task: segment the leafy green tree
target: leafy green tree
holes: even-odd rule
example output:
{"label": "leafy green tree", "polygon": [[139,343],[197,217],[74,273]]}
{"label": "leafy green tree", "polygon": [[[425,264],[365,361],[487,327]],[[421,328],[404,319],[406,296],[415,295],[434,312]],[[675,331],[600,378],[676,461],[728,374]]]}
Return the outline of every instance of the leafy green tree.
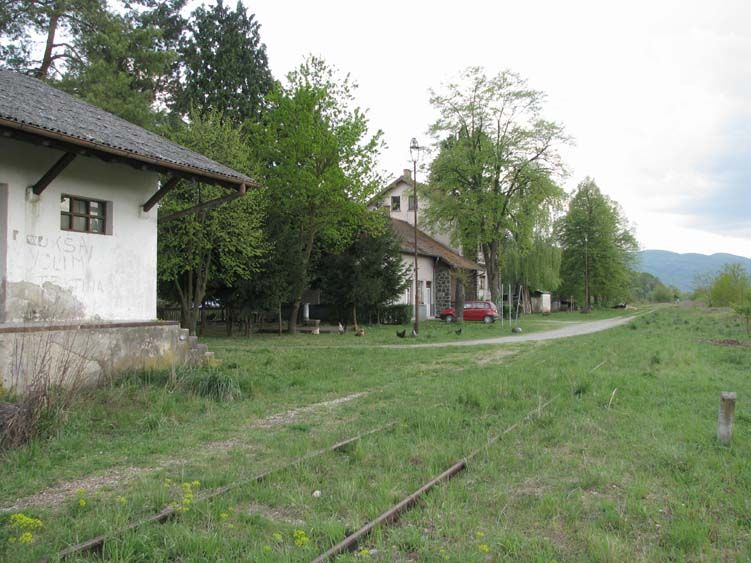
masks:
{"label": "leafy green tree", "polygon": [[[180,219],[159,224],[158,251],[158,276],[163,285],[171,286],[181,306],[181,324],[195,335],[198,316],[210,281],[230,287],[242,280],[250,280],[259,268],[259,262],[266,250],[266,245],[261,227],[264,200],[261,191],[251,190],[244,196],[215,208],[194,213]],[[192,116],[190,124],[174,133],[174,141],[240,171],[248,172],[251,168],[250,151],[240,130],[217,115],[210,114],[204,117]],[[159,206],[160,217],[223,195],[227,191],[217,186],[200,184],[194,185],[186,182],[166,195]]]}
{"label": "leafy green tree", "polygon": [[400,242],[386,223],[376,217],[369,230],[357,232],[352,241],[342,252],[325,254],[317,260],[318,281],[327,301],[337,306],[341,315],[344,310],[351,310],[353,323],[356,329],[358,324],[357,315],[358,307],[375,307],[387,304],[400,294],[409,285],[406,269],[402,262]]}
{"label": "leafy green tree", "polygon": [[535,191],[549,187],[543,182],[535,181],[539,176],[552,177],[564,170],[556,147],[567,141],[561,126],[541,118],[543,94],[529,88],[525,79],[507,70],[489,78],[481,68],[472,67],[464,72],[460,83],[449,84],[440,92],[432,92],[431,102],[441,115],[431,128],[439,152],[431,165],[430,184],[427,193],[430,203],[428,218],[432,223],[453,233],[455,242],[463,248],[464,253],[474,257],[481,250],[487,271],[491,296],[498,303],[501,297],[500,270],[504,244],[512,230],[516,213],[516,221],[523,220],[519,203],[530,197],[545,201]]}
{"label": "leafy green tree", "polygon": [[189,32],[180,46],[181,58],[182,85],[176,97],[175,108],[183,115],[195,110],[201,114],[217,112],[239,125],[246,120],[257,121],[260,117],[265,98],[274,83],[268,65],[266,49],[260,38],[260,25],[239,0],[234,11],[227,7],[222,0],[218,0],[216,4],[208,7],[201,5],[192,13]]}
{"label": "leafy green tree", "polygon": [[368,132],[368,122],[365,112],[353,105],[353,90],[355,86],[348,77],[341,79],[322,59],[308,58],[298,69],[288,75],[287,85],[277,87],[269,96],[269,110],[262,122],[251,127],[251,145],[258,149],[258,161],[265,163],[264,182],[270,188],[268,215],[275,231],[281,235],[276,244],[276,252],[284,253],[285,259],[294,261],[300,267],[291,271],[286,286],[290,288],[289,299],[291,303],[289,330],[295,332],[302,295],[310,281],[313,251],[320,244],[331,249],[342,249],[349,243],[354,232],[362,228],[366,215],[366,203],[377,189],[380,180],[375,172],[376,158],[381,146],[380,131],[371,136]]}
{"label": "leafy green tree", "polygon": [[559,240],[563,249],[561,273],[566,293],[575,294],[587,311],[593,302],[602,304],[616,299],[623,300],[628,297],[632,278],[631,268],[638,245],[630,228],[618,205],[602,193],[594,180],[587,178],[580,183],[569,204],[568,212],[559,224]]}
{"label": "leafy green tree", "polygon": [[717,275],[715,276],[709,289],[710,306],[721,307],[726,307],[736,305],[741,306],[747,303],[751,298],[751,275],[739,264],[725,264]]}

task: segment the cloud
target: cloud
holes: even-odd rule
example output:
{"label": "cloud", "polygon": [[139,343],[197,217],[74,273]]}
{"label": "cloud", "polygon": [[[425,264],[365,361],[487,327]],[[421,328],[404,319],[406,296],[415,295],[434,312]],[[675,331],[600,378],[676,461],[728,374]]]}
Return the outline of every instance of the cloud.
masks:
{"label": "cloud", "polygon": [[685,202],[677,209],[688,216],[687,224],[696,228],[737,237],[751,237],[751,119],[737,121],[730,127],[726,136],[725,146],[709,159],[706,165],[699,168],[711,188]]}

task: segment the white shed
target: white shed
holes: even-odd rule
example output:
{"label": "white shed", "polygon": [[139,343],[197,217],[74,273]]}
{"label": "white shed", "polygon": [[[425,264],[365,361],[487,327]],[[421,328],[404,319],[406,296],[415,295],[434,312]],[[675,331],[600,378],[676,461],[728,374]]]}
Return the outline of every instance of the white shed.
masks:
{"label": "white shed", "polygon": [[531,298],[532,313],[538,313],[547,314],[551,313],[551,296],[550,292],[537,290],[532,293]]}
{"label": "white shed", "polygon": [[166,364],[192,356],[186,335],[176,323],[156,321],[157,277],[157,201],[182,178],[225,186],[230,192],[222,201],[241,195],[256,183],[250,178],[28,76],[0,70],[0,314],[0,371],[5,388],[24,385],[21,380],[29,374],[19,373],[19,341],[23,341],[27,357],[35,347],[46,345],[85,357],[88,374]]}

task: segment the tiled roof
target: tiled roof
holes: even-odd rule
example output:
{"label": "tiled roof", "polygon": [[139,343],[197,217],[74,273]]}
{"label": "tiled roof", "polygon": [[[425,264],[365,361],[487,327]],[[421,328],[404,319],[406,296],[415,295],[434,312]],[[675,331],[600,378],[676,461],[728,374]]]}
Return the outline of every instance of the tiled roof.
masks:
{"label": "tiled roof", "polygon": [[[443,260],[453,267],[469,270],[480,270],[481,268],[478,264],[460,255],[441,243],[429,236],[418,228],[417,235],[417,251],[419,255],[437,257]],[[391,218],[392,228],[400,240],[402,252],[412,254],[414,253],[414,227],[407,222]]]}
{"label": "tiled roof", "polygon": [[258,186],[257,182],[247,176],[131,123],[34,78],[11,71],[0,71],[0,126],[121,157],[131,161],[140,161],[160,169],[173,170],[207,182],[213,180],[237,185]]}

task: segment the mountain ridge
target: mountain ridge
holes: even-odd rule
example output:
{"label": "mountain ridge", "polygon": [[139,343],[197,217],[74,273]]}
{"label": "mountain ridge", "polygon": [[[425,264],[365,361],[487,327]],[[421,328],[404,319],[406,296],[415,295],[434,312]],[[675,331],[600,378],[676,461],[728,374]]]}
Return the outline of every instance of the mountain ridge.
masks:
{"label": "mountain ridge", "polygon": [[636,270],[649,273],[657,277],[667,285],[674,286],[685,292],[693,290],[697,276],[716,274],[724,264],[741,264],[751,275],[751,258],[725,253],[716,253],[709,255],[698,253],[678,253],[666,250],[652,249],[647,249],[637,252]]}

